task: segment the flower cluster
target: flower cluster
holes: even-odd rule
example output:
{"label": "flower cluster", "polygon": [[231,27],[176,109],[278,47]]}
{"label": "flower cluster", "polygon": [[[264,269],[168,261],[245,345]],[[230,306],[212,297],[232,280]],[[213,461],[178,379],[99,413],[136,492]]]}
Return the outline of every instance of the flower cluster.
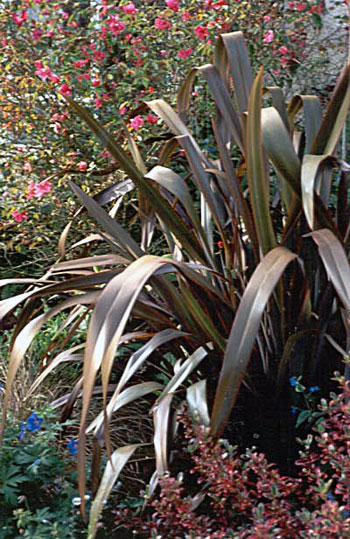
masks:
{"label": "flower cluster", "polygon": [[[6,177],[14,182],[15,187],[7,191],[3,212],[19,223],[29,220],[21,176],[31,170],[38,180],[29,189],[28,200],[40,199],[48,192],[34,187],[41,184],[40,180],[68,164],[80,168],[80,162],[100,164],[102,159],[98,144],[84,144],[84,134],[64,110],[64,98],[73,96],[103,116],[107,124],[115,121],[115,105],[127,124],[141,142],[143,136],[157,121],[156,116],[143,114],[139,108],[141,102],[150,98],[174,96],[187,71],[194,65],[206,63],[211,58],[217,37],[221,33],[240,29],[244,31],[259,65],[264,62],[268,72],[279,78],[278,83],[287,80],[306,55],[306,46],[310,24],[322,11],[323,2],[315,0],[291,3],[284,11],[277,3],[264,0],[251,10],[246,3],[233,0],[206,0],[199,3],[193,0],[164,0],[148,3],[134,1],[112,2],[108,0],[90,3],[78,10],[70,11],[65,0],[52,2],[17,0],[15,10],[5,11],[0,23],[0,52],[4,65],[12,67],[9,74],[5,69],[0,76],[3,91],[0,97],[0,114],[2,121],[2,141],[0,145]],[[12,153],[13,139],[24,146],[25,151]],[[199,95],[201,85],[196,83],[192,97]],[[31,213],[31,218],[40,219],[40,211]],[[21,81],[21,92],[14,81]],[[199,110],[204,106],[204,102],[198,101]],[[257,34],[255,28],[262,28]]]}
{"label": "flower cluster", "polygon": [[70,455],[74,456],[75,455],[77,454],[78,448],[78,443],[76,439],[71,438],[67,444],[66,447],[69,451]]}
{"label": "flower cluster", "polygon": [[34,197],[39,199],[40,201],[48,192],[49,194],[52,189],[52,185],[49,180],[43,180],[43,181],[39,183],[35,183],[31,181],[28,188],[28,192],[27,199],[29,200]]}
{"label": "flower cluster", "polygon": [[26,430],[31,433],[35,432],[40,429],[43,419],[40,417],[34,412],[32,412],[27,419],[26,423],[21,422],[20,425],[20,430],[19,439],[21,442],[24,438]]}

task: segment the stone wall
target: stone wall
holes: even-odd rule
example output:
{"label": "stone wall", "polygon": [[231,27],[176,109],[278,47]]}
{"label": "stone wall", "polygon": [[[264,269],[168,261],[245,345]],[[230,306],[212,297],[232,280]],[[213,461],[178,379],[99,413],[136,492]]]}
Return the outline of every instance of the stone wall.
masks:
{"label": "stone wall", "polygon": [[343,0],[326,0],[327,15],[324,18],[323,28],[321,34],[321,43],[325,43],[327,45],[328,53],[328,60],[330,64],[330,76],[336,76],[346,61],[348,45],[347,44],[348,38],[346,28],[347,22],[347,7]]}

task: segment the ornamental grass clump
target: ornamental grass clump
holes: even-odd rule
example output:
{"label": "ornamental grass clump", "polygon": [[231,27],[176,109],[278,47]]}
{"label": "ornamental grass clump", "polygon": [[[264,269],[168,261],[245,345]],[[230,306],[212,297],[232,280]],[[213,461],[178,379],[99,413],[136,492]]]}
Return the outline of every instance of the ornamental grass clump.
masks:
{"label": "ornamental grass clump", "polygon": [[[149,406],[154,422],[154,451],[156,472],[152,479],[152,490],[167,471],[172,429],[171,415],[183,399],[185,388],[215,440],[224,434],[235,443],[235,420],[242,421],[246,439],[254,434],[272,452],[278,447],[281,465],[294,438],[290,408],[292,398],[289,378],[304,375],[307,386],[328,390],[329,373],[340,363],[350,335],[348,315],[350,308],[348,165],[338,157],[337,146],[350,104],[350,65],[345,65],[324,114],[318,97],[297,95],[287,105],[280,87],[264,87],[263,68],[254,77],[242,32],[219,35],[212,64],[192,68],[178,93],[177,111],[160,98],[146,104],[166,125],[169,133],[154,166],[149,170],[133,137],[126,131],[127,144],[121,145],[87,109],[66,95],[68,108],[85,122],[126,177],[121,183],[93,198],[72,181],[71,188],[99,229],[69,249],[66,240],[74,221],[68,223],[58,244],[59,260],[41,280],[4,280],[1,284],[17,283],[31,286],[21,293],[0,302],[0,316],[5,316],[23,303],[13,335],[3,407],[3,429],[15,377],[33,340],[50,319],[65,311],[67,318],[46,353],[46,362],[28,393],[33,394],[52,371],[67,362],[81,362],[81,374],[68,397],[62,399],[63,417],[68,418],[77,402],[81,398],[80,430],[77,455],[80,496],[84,501],[86,448],[92,451],[91,485],[99,483],[101,448],[105,448],[109,459],[91,509],[89,538],[94,537],[102,506],[124,465],[143,444],[136,432],[126,447],[113,445],[112,416],[136,401],[154,398]],[[187,126],[194,80],[200,75],[208,85],[217,111],[211,122],[215,157],[209,156]],[[135,188],[140,227],[139,242],[114,218],[124,194]],[[104,250],[90,256],[74,257],[77,246],[100,244]],[[75,333],[88,322],[86,343],[74,344]],[[91,402],[99,394],[103,396],[99,412],[90,420]],[[110,214],[101,206],[114,200]],[[160,241],[162,245],[161,254],[153,254]],[[43,299],[54,298],[46,310]],[[203,381],[207,380],[207,395],[203,390]],[[207,397],[210,414],[204,407]]]}

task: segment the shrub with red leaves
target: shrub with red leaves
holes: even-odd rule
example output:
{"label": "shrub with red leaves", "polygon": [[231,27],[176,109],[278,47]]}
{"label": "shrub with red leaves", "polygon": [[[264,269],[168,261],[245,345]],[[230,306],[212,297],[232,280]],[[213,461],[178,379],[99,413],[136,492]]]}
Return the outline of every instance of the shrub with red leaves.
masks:
{"label": "shrub with red leaves", "polygon": [[190,472],[202,489],[194,496],[190,486],[189,476],[181,474],[177,479],[168,475],[159,480],[160,491],[158,497],[153,499],[141,515],[122,508],[117,514],[117,524],[131,529],[140,537],[179,539],[189,538],[210,538],[214,539],[241,538],[261,539],[290,537],[311,538],[327,538],[350,537],[350,384],[338,376],[340,391],[338,395],[332,394],[329,403],[323,400],[320,409],[324,416],[315,428],[315,440],[311,434],[305,443],[305,449],[297,463],[300,467],[299,478],[282,477],[276,467],[268,462],[265,456],[251,449],[240,455],[236,449],[222,440],[215,444],[211,440],[206,429],[193,423],[185,416],[181,420],[185,428],[184,438],[192,465]]}

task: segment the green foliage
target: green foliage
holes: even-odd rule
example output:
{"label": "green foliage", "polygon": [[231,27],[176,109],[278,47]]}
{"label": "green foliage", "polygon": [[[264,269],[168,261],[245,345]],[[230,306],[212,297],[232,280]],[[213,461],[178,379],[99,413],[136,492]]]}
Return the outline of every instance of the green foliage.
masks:
{"label": "green foliage", "polygon": [[1,538],[25,537],[35,539],[54,537],[60,538],[67,537],[79,537],[82,523],[72,502],[76,494],[76,476],[74,470],[74,457],[69,455],[62,438],[62,433],[71,423],[60,424],[51,410],[47,408],[40,411],[38,417],[42,422],[39,429],[33,430],[33,423],[19,423],[11,418],[4,434],[4,441],[0,451],[0,501],[1,507],[0,522]]}

